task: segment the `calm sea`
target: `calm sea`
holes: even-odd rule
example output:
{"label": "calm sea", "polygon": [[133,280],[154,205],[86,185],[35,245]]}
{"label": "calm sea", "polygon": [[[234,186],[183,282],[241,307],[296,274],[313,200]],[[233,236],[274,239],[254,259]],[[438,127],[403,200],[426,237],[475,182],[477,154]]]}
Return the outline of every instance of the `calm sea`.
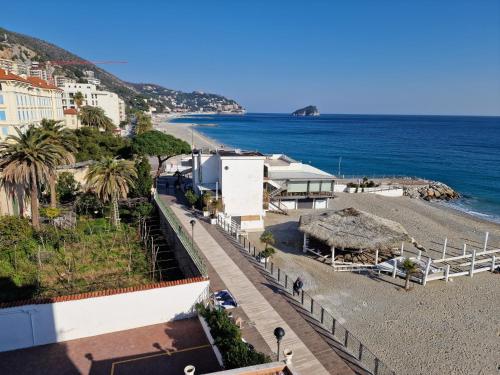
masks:
{"label": "calm sea", "polygon": [[248,114],[244,115],[199,115],[181,118],[174,121],[216,126],[199,126],[197,130],[227,145],[249,150],[258,150],[265,153],[285,153],[294,158],[334,174],[338,174],[340,157],[340,174],[365,176],[396,175],[417,176],[444,182],[463,194],[464,198],[454,204],[457,208],[490,220],[500,221],[500,117],[423,116],[367,115],[322,115],[318,117],[296,117],[280,114]]}

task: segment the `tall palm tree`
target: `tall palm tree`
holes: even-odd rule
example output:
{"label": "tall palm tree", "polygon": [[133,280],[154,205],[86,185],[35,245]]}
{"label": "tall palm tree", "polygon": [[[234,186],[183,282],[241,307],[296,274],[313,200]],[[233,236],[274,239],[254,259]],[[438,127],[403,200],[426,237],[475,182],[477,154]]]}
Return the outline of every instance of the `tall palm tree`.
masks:
{"label": "tall palm tree", "polygon": [[73,95],[73,99],[77,108],[77,111],[79,111],[79,109],[83,103],[84,99],[84,97],[82,93],[78,91]]}
{"label": "tall palm tree", "polygon": [[135,166],[133,161],[114,159],[116,158],[106,158],[91,165],[86,176],[86,180],[89,187],[95,191],[99,198],[106,202],[111,202],[111,224],[116,227],[119,222],[118,199],[122,198],[126,198],[130,187],[134,186],[134,181],[137,177]]}
{"label": "tall palm tree", "polygon": [[82,124],[88,126],[93,127],[97,129],[103,129],[106,131],[111,131],[115,128],[110,118],[106,116],[104,111],[101,107],[84,106],[80,108],[79,116]]}
{"label": "tall palm tree", "polygon": [[[59,161],[59,165],[63,163],[74,163],[75,159],[73,154],[77,151],[76,148],[77,139],[74,133],[70,130],[65,128],[60,122],[53,120],[42,119],[40,130],[46,135],[48,140],[57,145],[61,146],[64,151],[65,149],[64,158]],[[56,184],[57,174],[55,170],[53,170],[49,178],[50,194],[50,207],[55,208],[57,204]]]}
{"label": "tall palm tree", "polygon": [[0,144],[0,168],[3,172],[1,178],[2,184],[9,186],[21,185],[30,197],[31,201],[31,218],[33,227],[38,230],[40,228],[39,211],[39,188],[42,183],[46,183],[50,177],[51,173],[64,157],[65,151],[61,146],[50,141],[48,136],[31,125],[24,133],[17,129],[17,135],[10,135],[4,142]]}

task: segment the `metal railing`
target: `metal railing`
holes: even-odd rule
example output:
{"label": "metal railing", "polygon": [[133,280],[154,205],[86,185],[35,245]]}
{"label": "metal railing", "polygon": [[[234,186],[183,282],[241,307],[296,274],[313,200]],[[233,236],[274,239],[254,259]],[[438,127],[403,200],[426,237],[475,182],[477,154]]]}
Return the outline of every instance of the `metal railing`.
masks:
{"label": "metal railing", "polygon": [[157,206],[162,214],[168,222],[185,249],[188,254],[201,275],[205,277],[208,276],[207,269],[202,257],[200,256],[201,252],[197,245],[193,242],[191,238],[184,230],[180,222],[172,210],[166,205],[162,201],[155,191],[154,198],[155,203],[156,202]]}
{"label": "metal railing", "polygon": [[344,352],[348,354],[365,370],[374,375],[395,375],[395,372],[384,363],[357,338],[342,325],[338,321],[327,309],[322,306],[311,296],[302,289],[297,298],[293,291],[293,285],[294,279],[289,276],[272,262],[265,261],[261,264],[260,252],[246,237],[242,236],[231,226],[219,220],[218,222],[219,227],[233,237],[240,245],[240,249],[257,260],[257,264],[264,269],[273,280],[282,287],[284,291],[300,305],[328,334],[329,338],[342,346]]}

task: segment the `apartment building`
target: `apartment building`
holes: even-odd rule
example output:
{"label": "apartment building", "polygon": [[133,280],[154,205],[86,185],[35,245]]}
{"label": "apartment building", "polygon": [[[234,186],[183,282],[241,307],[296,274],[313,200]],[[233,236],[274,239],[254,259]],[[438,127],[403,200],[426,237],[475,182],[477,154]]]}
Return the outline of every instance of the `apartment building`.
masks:
{"label": "apartment building", "polygon": [[37,124],[43,119],[50,119],[60,121],[64,120],[64,116],[62,102],[62,90],[36,77],[29,77],[25,78],[6,71],[0,68],[0,140],[11,134],[16,134],[15,128],[22,128],[30,124]]}
{"label": "apartment building", "polygon": [[73,98],[77,92],[81,92],[84,98],[82,105],[94,106],[102,108],[107,116],[111,119],[114,125],[118,126],[120,121],[125,120],[124,102],[114,93],[106,91],[101,91],[97,90],[96,85],[88,83],[65,83],[62,87],[64,91],[62,99],[62,105],[64,110],[71,108],[77,108]]}

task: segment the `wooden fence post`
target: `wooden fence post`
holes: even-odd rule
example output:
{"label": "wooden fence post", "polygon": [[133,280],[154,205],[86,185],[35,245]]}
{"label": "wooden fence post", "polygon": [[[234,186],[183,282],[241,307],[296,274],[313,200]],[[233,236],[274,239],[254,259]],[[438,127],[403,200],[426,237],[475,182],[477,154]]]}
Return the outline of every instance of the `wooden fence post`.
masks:
{"label": "wooden fence post", "polygon": [[394,278],[396,277],[397,267],[397,260],[395,259],[393,259],[393,268],[392,277]]}
{"label": "wooden fence post", "polygon": [[401,246],[400,255],[403,256],[404,250],[404,242],[402,242]]}
{"label": "wooden fence post", "polygon": [[483,251],[486,251],[487,250],[487,246],[489,237],[489,232],[486,232],[485,237],[484,246]]}
{"label": "wooden fence post", "polygon": [[332,316],[332,328],[331,332],[333,336],[335,335],[336,327],[336,321]]}
{"label": "wooden fence post", "polygon": [[423,276],[422,285],[425,286],[427,282],[427,277],[431,267],[432,261],[432,260],[429,256],[427,263],[425,271]]}
{"label": "wooden fence post", "polygon": [[473,277],[475,265],[476,250],[474,249],[472,254],[471,265],[470,273],[470,277]]}
{"label": "wooden fence post", "polygon": [[450,266],[449,263],[446,267],[445,272],[445,281],[448,282],[449,278]]}
{"label": "wooden fence post", "polygon": [[377,247],[375,254],[375,265],[376,265],[378,264],[379,250]]}
{"label": "wooden fence post", "polygon": [[463,248],[463,256],[465,256],[467,251],[467,245],[468,244],[464,243]]}
{"label": "wooden fence post", "polygon": [[320,321],[322,325],[324,322],[324,309],[325,308],[321,307],[321,314]]}
{"label": "wooden fence post", "polygon": [[419,250],[418,251],[417,259],[420,260],[421,258],[422,252],[423,251]]}
{"label": "wooden fence post", "polygon": [[312,316],[314,312],[314,301],[311,297],[311,303],[310,310]]}
{"label": "wooden fence post", "polygon": [[447,243],[448,241],[447,236],[444,241],[443,249],[442,254],[442,259],[444,259],[446,254]]}
{"label": "wooden fence post", "polygon": [[491,270],[492,273],[495,269],[496,258],[494,254],[492,257]]}

